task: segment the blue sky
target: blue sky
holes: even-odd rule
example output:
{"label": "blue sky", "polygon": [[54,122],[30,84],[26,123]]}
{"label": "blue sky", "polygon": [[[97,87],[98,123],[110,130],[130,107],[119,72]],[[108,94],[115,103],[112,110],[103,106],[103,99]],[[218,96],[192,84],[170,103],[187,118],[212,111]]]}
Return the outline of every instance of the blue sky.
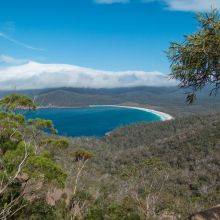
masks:
{"label": "blue sky", "polygon": [[220,0],[108,0],[8,0],[6,1],[1,1],[0,16],[0,45],[2,57],[2,62],[17,64],[21,61],[26,60],[32,60],[41,63],[56,63],[69,64],[110,71],[138,70],[147,71],[158,71],[164,73],[169,73],[169,63],[164,52],[168,47],[170,41],[182,40],[184,34],[188,34],[196,31],[198,26],[194,18],[195,16],[194,11],[206,11],[213,5],[220,8]]}

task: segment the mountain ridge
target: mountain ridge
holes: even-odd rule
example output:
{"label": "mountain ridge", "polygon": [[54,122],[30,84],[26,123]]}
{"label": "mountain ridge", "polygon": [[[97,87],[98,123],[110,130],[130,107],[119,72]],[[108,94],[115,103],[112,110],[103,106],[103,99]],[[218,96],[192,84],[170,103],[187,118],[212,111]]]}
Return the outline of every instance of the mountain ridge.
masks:
{"label": "mountain ridge", "polygon": [[207,94],[208,88],[202,91],[198,95],[198,100],[192,105],[186,105],[185,99],[186,95],[186,90],[179,90],[178,87],[140,87],[126,88],[104,89],[78,88],[74,88],[60,87],[62,88],[44,89],[35,90],[7,91],[0,91],[0,98],[7,94],[14,93],[20,93],[28,95],[34,98],[36,102],[40,105],[45,106],[49,106],[47,105],[62,107],[62,106],[71,107],[82,107],[92,105],[103,105],[110,104],[117,105],[126,104],[132,106],[146,107],[161,111],[163,111],[175,116],[183,114],[183,115],[201,113],[211,113],[220,111],[220,96],[218,95],[212,97]]}

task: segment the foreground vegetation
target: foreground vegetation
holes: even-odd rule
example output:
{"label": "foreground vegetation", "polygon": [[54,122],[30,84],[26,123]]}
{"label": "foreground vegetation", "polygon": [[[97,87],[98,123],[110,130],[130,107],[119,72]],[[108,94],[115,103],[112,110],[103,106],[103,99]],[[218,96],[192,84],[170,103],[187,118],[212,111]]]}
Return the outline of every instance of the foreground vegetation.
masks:
{"label": "foreground vegetation", "polygon": [[[69,144],[67,139],[56,137],[56,131],[51,121],[40,119],[26,120],[21,113],[25,110],[33,110],[37,107],[30,98],[22,95],[12,94],[0,100],[0,219],[19,219],[32,218],[37,219],[44,216],[46,212],[51,220],[53,215],[52,209],[53,199],[50,200],[51,192],[63,189],[66,184],[68,176],[64,168],[60,164],[56,163],[55,154],[68,147]],[[92,154],[82,151],[75,151],[70,157],[74,165],[78,167],[74,181],[73,189],[68,195],[73,197],[76,193],[79,175],[88,159],[92,157]],[[69,216],[72,216],[71,211]]]}
{"label": "foreground vegetation", "polygon": [[0,199],[1,219],[95,219],[156,219],[171,216],[177,219],[185,219],[192,213],[218,204],[220,196],[220,177],[219,173],[220,165],[220,114],[183,117],[171,121],[148,124],[142,123],[118,129],[102,139],[90,138],[75,138],[69,139],[57,136],[56,131],[50,121],[39,119],[26,121],[24,117],[15,111],[15,107],[35,109],[35,105],[29,98],[18,95],[12,95],[1,100],[0,126],[1,143],[0,141],[1,159],[0,179],[1,177]]}

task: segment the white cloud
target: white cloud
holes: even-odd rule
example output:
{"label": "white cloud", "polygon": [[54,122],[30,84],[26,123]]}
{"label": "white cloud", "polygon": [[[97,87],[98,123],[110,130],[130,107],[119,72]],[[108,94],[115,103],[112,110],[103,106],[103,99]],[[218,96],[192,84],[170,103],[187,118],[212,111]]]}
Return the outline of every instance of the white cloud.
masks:
{"label": "white cloud", "polygon": [[188,11],[208,11],[212,8],[215,8],[220,9],[220,0],[163,0],[167,5],[169,9],[173,10]]}
{"label": "white cloud", "polygon": [[[167,9],[171,10],[184,11],[197,11],[195,12],[204,11],[208,11],[212,8],[215,8],[220,9],[220,0],[138,0],[139,2],[146,3],[154,2],[163,3]],[[122,3],[137,2],[137,0],[94,0],[96,3],[105,4]]]}
{"label": "white cloud", "polygon": [[96,3],[101,4],[107,4],[122,3],[128,3],[131,1],[127,0],[95,0]]}
{"label": "white cloud", "polygon": [[81,67],[72,65],[64,64],[45,64],[29,61],[28,63],[21,65],[8,67],[0,69],[0,86],[1,90],[9,90],[14,88],[21,89],[33,89],[48,88],[67,87],[71,87],[98,88],[112,88],[123,87],[146,86],[171,86],[176,85],[176,81],[172,80],[169,80],[168,76],[156,71],[155,72],[133,71],[120,71],[118,72],[104,71]]}
{"label": "white cloud", "polygon": [[27,49],[32,50],[40,51],[44,51],[44,49],[34,47],[19,41],[13,38],[12,38],[5,34],[1,32],[0,33],[0,37],[5,39],[10,42],[19,46],[21,46]]}
{"label": "white cloud", "polygon": [[9,56],[3,54],[1,55],[0,56],[0,63],[14,65],[18,65],[26,63],[28,60],[23,59],[19,59]]}

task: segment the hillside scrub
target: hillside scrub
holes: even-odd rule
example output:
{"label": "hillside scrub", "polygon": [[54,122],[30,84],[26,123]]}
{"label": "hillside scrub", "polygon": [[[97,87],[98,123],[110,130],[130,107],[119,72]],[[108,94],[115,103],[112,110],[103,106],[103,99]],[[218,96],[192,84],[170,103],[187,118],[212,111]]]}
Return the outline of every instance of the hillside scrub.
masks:
{"label": "hillside scrub", "polygon": [[[219,162],[220,156],[220,114],[214,114],[212,115],[206,115],[185,117],[166,122],[160,122],[148,124],[144,123],[132,125],[117,129],[102,139],[88,138],[75,138],[71,139],[71,145],[91,151],[95,156],[85,171],[86,173],[79,183],[82,186],[83,192],[90,196],[84,200],[86,204],[90,203],[88,210],[85,210],[85,219],[123,219],[122,216],[126,219],[150,219],[168,215],[174,216],[178,219],[187,219],[189,215],[195,212],[214,206],[219,203],[220,194],[219,187],[220,178],[219,171],[220,166]],[[66,152],[61,159],[61,163],[68,164],[68,155],[71,149],[66,149]]]}
{"label": "hillside scrub", "polygon": [[[140,123],[117,129],[101,139],[93,138],[74,138],[60,137],[56,135],[56,130],[51,121],[39,119],[27,121],[23,115],[16,113],[16,107],[12,108],[1,108],[0,117],[0,157],[1,161],[0,172],[1,183],[0,206],[1,214],[0,219],[86,219],[90,220],[105,219],[155,219],[164,218],[169,216],[175,219],[187,219],[191,214],[214,206],[220,202],[220,177],[219,173],[220,165],[220,113],[214,114],[183,117],[178,117],[171,121],[151,123]],[[19,108],[26,109],[19,103]]]}

